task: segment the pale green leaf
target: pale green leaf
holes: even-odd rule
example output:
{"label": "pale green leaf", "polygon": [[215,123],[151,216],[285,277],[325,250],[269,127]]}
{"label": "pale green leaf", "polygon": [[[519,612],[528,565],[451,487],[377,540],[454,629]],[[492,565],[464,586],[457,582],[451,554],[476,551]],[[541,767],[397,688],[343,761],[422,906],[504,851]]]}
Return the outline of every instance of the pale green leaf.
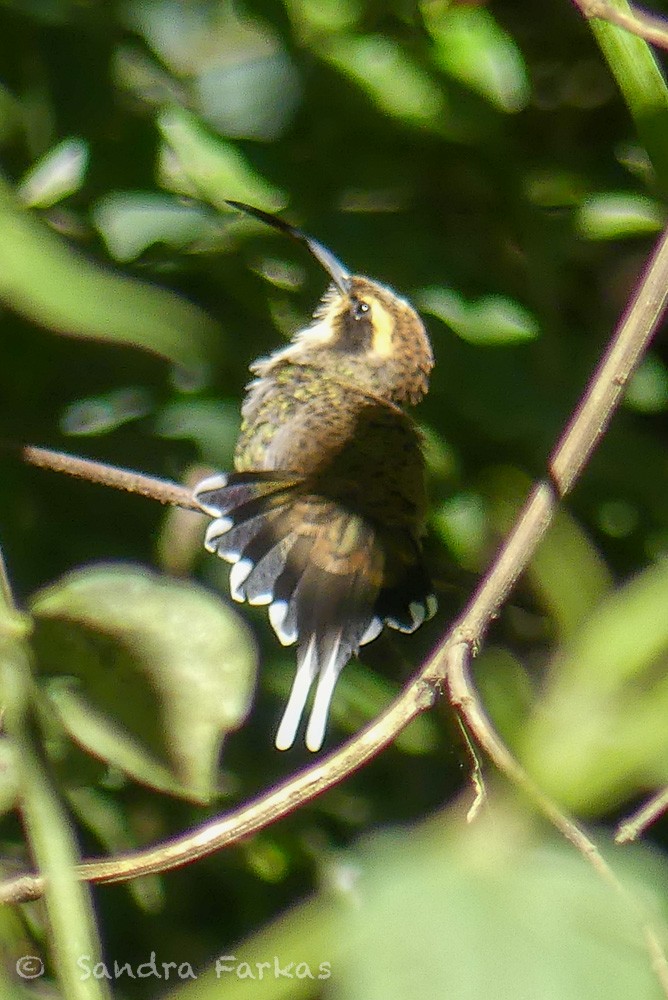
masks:
{"label": "pale green leaf", "polygon": [[459,82],[482,95],[496,107],[505,112],[516,112],[525,107],[529,100],[530,90],[527,71],[522,54],[515,40],[501,28],[489,10],[478,6],[454,6],[446,0],[421,4],[426,24],[435,42],[435,60],[440,67]]}
{"label": "pale green leaf", "polygon": [[446,116],[446,106],[444,96],[434,79],[393,40],[381,34],[332,38],[323,50],[323,56],[342,73],[355,81],[384,113],[413,125],[436,128],[441,127]]}
{"label": "pale green leaf", "polygon": [[646,356],[628,384],[624,401],[625,405],[641,413],[658,413],[668,408],[668,371],[662,361],[655,355]]}
{"label": "pale green leaf", "polygon": [[285,207],[288,199],[283,192],[260,174],[237,144],[214,135],[203,126],[197,116],[181,108],[173,107],[162,112],[156,123],[164,142],[160,154],[160,170],[163,183],[173,190],[204,198],[212,204],[223,207],[226,200],[238,200],[274,213]]}
{"label": "pale green leaf", "polygon": [[[212,795],[216,787],[216,766],[223,736],[240,725],[249,708],[254,683],[255,647],[242,620],[225,602],[199,586],[158,576],[138,567],[119,565],[84,569],[71,574],[36,595],[31,606],[37,623],[35,641],[42,672],[79,678],[81,693],[92,708],[87,717],[84,702],[67,692],[61,692],[72,727],[87,734],[84,743],[100,757],[136,773],[129,757],[137,741],[151,754],[168,763],[178,782],[200,798]],[[114,726],[123,729],[128,737],[114,739]]]}
{"label": "pale green leaf", "polygon": [[472,344],[513,344],[535,339],[540,335],[540,329],[534,316],[516,301],[502,296],[485,296],[473,302],[467,302],[460,293],[452,289],[440,287],[423,289],[416,298],[418,304],[423,311],[436,316],[449,326],[458,336]]}
{"label": "pale green leaf", "polygon": [[94,221],[112,256],[119,261],[129,261],[138,257],[154,244],[163,244],[179,249],[187,249],[197,245],[212,246],[221,241],[222,227],[211,211],[197,204],[186,204],[171,196],[142,192],[129,192],[112,192],[99,200],[93,210]]}
{"label": "pale green leaf", "polygon": [[160,355],[187,368],[201,369],[206,366],[215,347],[215,325],[203,312],[174,294],[102,268],[85,258],[20,204],[7,184],[0,178],[0,301],[35,322],[62,334],[136,346]]}
{"label": "pale green leaf", "polygon": [[665,223],[666,215],[664,207],[658,201],[643,195],[612,192],[607,194],[592,195],[583,202],[576,215],[576,224],[582,235],[591,240],[606,240],[635,236],[659,231]]}
{"label": "pale green leaf", "polygon": [[595,814],[644,789],[668,782],[668,614],[668,561],[663,561],[644,571],[601,603],[555,657],[542,698],[528,724],[523,727],[519,753],[544,790],[575,810]]}
{"label": "pale green leaf", "polygon": [[[661,994],[633,907],[568,846],[536,841],[517,813],[505,812],[498,802],[471,827],[435,821],[421,833],[403,829],[377,836],[357,852],[357,860],[346,857],[348,893],[340,893],[348,901],[337,946],[336,975],[330,992],[333,1000],[365,1000],[451,998],[458,1000],[625,1000],[658,1000]],[[634,874],[634,889],[657,908],[660,904],[659,886],[668,880],[665,866],[645,852],[645,875]]]}
{"label": "pale green leaf", "polygon": [[19,185],[18,194],[24,203],[32,207],[47,208],[79,190],[83,183],[88,165],[89,155],[88,143],[81,139],[72,138],[64,140],[42,157],[29,171]]}

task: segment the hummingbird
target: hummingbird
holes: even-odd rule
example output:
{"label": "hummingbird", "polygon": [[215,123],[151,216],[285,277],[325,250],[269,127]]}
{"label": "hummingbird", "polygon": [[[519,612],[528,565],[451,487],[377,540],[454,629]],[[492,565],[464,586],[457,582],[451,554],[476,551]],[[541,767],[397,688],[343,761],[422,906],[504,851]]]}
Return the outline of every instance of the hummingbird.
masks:
{"label": "hummingbird", "polygon": [[295,333],[288,345],[254,362],[241,411],[242,421],[232,472],[209,477],[195,486],[194,497],[211,520],[205,534],[205,548],[231,564],[230,589],[233,600],[268,606],[269,621],[282,645],[297,645],[297,670],[274,744],[283,751],[293,745],[310,692],[317,679],[305,740],[308,750],[318,751],[323,743],[331,699],[341,670],[363,645],[376,638],[384,626],[411,633],[436,612],[436,602],[421,551],[426,512],[425,468],[421,434],[407,410],[425,396],[434,359],[424,324],[410,304],[386,286],[367,277],[351,274],[324,245],[280,218],[232,200],[227,204],[260,220],[305,245],[331,279],[309,325]]}

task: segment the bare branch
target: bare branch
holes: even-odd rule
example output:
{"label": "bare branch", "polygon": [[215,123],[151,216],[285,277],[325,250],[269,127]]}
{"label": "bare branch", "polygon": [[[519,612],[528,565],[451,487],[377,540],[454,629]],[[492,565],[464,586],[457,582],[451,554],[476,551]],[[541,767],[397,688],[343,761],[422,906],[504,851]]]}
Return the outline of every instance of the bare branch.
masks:
{"label": "bare branch", "polygon": [[21,452],[22,459],[30,464],[54,471],[61,472],[99,484],[134,493],[159,502],[201,512],[201,509],[193,498],[190,490],[177,484],[120,468],[35,446],[25,446]]}
{"label": "bare branch", "polygon": [[[334,752],[251,802],[228,814],[216,818],[161,845],[114,858],[85,862],[76,870],[82,879],[104,883],[118,882],[148,874],[164,872],[184,865],[230,845],[268,826],[347,777],[389,745],[416,716],[433,705],[436,695],[434,690],[417,677],[375,722]],[[44,888],[41,876],[25,875],[0,883],[0,902],[16,902],[40,897]]]}
{"label": "bare branch", "polygon": [[668,24],[664,19],[635,8],[631,8],[627,11],[620,10],[606,0],[573,0],[586,19],[600,19],[624,29],[652,44],[662,48],[668,48]]}
{"label": "bare branch", "polygon": [[660,791],[646,802],[640,809],[618,825],[614,841],[619,844],[627,843],[636,839],[668,809],[668,788]]}

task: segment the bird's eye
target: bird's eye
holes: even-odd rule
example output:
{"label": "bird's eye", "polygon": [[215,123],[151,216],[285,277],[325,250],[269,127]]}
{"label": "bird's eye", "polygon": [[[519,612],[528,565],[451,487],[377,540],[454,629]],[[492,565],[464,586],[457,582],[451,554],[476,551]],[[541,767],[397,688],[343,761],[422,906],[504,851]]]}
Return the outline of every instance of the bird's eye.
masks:
{"label": "bird's eye", "polygon": [[355,320],[360,320],[370,311],[370,307],[368,303],[355,297],[352,302],[352,312]]}

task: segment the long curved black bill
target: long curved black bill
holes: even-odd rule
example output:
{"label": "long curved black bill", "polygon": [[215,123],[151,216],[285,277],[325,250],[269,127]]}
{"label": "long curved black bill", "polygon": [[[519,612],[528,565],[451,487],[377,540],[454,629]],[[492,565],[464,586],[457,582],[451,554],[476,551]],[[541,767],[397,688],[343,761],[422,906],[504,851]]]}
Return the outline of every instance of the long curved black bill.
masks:
{"label": "long curved black bill", "polygon": [[286,234],[305,245],[324,268],[341,292],[345,294],[350,290],[350,275],[348,271],[329,250],[316,240],[278,217],[238,201],[226,200],[226,204],[247,214]]}

